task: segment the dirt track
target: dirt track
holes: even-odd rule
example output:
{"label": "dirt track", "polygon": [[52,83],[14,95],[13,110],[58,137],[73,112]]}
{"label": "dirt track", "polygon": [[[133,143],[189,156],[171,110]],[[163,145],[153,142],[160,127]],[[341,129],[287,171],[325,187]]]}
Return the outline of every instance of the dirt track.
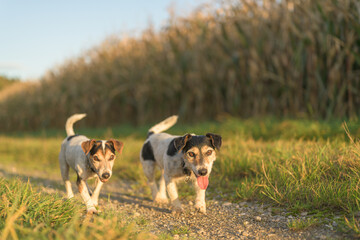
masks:
{"label": "dirt track", "polygon": [[[142,190],[134,190],[130,183],[126,183],[123,181],[111,181],[103,186],[102,197],[99,204],[101,208],[110,208],[124,213],[130,217],[141,217],[148,223],[145,227],[156,235],[162,232],[171,233],[175,239],[284,239],[347,239],[351,238],[334,230],[337,224],[332,220],[326,220],[317,226],[304,231],[293,231],[289,229],[288,222],[299,218],[306,219],[312,217],[303,212],[300,216],[292,216],[284,210],[278,209],[274,209],[269,205],[264,205],[252,202],[231,203],[213,199],[207,199],[207,215],[196,212],[191,201],[183,202],[184,212],[179,214],[172,212],[170,206],[166,205],[156,205],[149,199],[143,196]],[[0,166],[0,176],[7,177],[13,177],[18,176],[25,179],[29,177],[32,184],[43,186],[43,190],[51,193],[56,191],[64,193],[64,189],[60,176],[44,176],[44,174],[39,172],[34,172],[25,174],[20,170],[14,168],[10,169]],[[110,200],[106,199],[110,194]]]}

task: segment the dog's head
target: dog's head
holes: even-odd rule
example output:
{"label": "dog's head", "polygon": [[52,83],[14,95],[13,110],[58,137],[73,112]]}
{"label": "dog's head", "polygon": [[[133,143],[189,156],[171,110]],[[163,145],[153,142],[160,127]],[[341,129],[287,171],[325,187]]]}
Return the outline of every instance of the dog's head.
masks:
{"label": "dog's head", "polygon": [[123,148],[123,143],[119,141],[112,139],[105,141],[104,140],[98,141],[92,139],[82,143],[81,146],[86,156],[89,154],[89,163],[91,168],[99,177],[100,181],[105,182],[109,180],[112,174],[112,166],[113,168],[115,157],[116,159],[115,151],[121,153]]}
{"label": "dog's head", "polygon": [[201,135],[195,135],[187,134],[183,136],[174,139],[174,145],[177,150],[182,152],[184,161],[186,166],[190,168],[195,175],[197,179],[198,184],[201,189],[206,189],[208,184],[208,178],[211,172],[212,167],[213,163],[216,159],[216,154],[215,150],[219,150],[222,143],[222,139],[220,135],[213,134],[208,132],[205,136]]}

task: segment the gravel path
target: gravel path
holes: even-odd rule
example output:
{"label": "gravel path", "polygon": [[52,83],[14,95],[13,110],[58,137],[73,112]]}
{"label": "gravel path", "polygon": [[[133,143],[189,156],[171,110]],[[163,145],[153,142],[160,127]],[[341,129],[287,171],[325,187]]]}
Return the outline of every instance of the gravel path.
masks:
{"label": "gravel path", "polygon": [[[149,199],[137,197],[131,189],[126,186],[119,186],[108,185],[105,192],[111,192],[113,201],[103,201],[101,202],[105,208],[107,204],[112,207],[124,212],[131,216],[137,217],[142,216],[149,222],[155,235],[165,231],[174,234],[174,239],[263,239],[349,239],[350,237],[335,231],[336,222],[330,220],[317,226],[304,231],[293,231],[289,229],[288,222],[300,218],[304,220],[311,217],[304,213],[297,217],[292,216],[284,210],[277,208],[275,215],[272,206],[251,202],[233,203],[207,199],[207,215],[196,212],[193,201],[186,202],[182,201],[184,209],[184,213],[174,213],[168,205],[159,205],[155,204]],[[182,228],[186,230],[181,233]]]}
{"label": "gravel path", "polygon": [[[127,216],[131,218],[142,218],[146,224],[143,227],[156,235],[163,233],[169,233],[176,239],[350,239],[352,237],[336,231],[337,224],[332,220],[326,219],[316,226],[306,230],[296,231],[289,229],[288,222],[298,219],[306,220],[312,218],[307,213],[303,213],[298,216],[291,216],[285,210],[254,202],[231,203],[217,200],[207,199],[207,215],[196,212],[192,201],[182,201],[184,209],[184,213],[176,213],[172,211],[169,205],[159,205],[155,204],[149,199],[144,197],[143,189],[137,190],[130,184],[123,181],[111,181],[103,186],[102,195],[99,204],[101,209],[108,208],[123,212]],[[10,177],[19,176],[25,179],[29,177],[32,184],[43,186],[44,191],[51,192],[59,191],[64,193],[64,188],[61,181],[60,176],[50,175],[39,172],[33,172],[24,174],[15,168],[7,169],[0,165],[0,177]]]}

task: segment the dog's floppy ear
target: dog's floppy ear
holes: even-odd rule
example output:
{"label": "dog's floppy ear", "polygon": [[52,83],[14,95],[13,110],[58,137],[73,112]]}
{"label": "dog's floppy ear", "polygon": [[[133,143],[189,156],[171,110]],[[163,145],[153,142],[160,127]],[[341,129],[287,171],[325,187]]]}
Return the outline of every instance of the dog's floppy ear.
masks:
{"label": "dog's floppy ear", "polygon": [[90,140],[82,142],[81,146],[82,148],[82,149],[86,155],[88,154],[96,142],[96,140],[94,139],[90,139]]}
{"label": "dog's floppy ear", "polygon": [[174,139],[174,146],[178,152],[179,151],[182,150],[186,145],[187,142],[192,138],[191,134],[185,134],[184,136],[180,137]]}
{"label": "dog's floppy ear", "polygon": [[206,136],[207,137],[209,138],[212,145],[212,146],[218,150],[219,150],[222,144],[222,137],[219,135],[211,133],[207,133]]}
{"label": "dog's floppy ear", "polygon": [[112,144],[112,145],[117,152],[121,154],[122,152],[122,151],[124,144],[121,142],[117,140],[113,139],[110,139],[106,142],[111,144]]}

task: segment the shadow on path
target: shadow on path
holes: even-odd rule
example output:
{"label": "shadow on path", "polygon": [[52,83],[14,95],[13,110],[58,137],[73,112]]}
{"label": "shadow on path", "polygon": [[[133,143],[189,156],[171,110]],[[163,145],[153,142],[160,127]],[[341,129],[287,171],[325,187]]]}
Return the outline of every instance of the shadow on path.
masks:
{"label": "shadow on path", "polygon": [[[131,195],[129,194],[124,194],[116,192],[112,192],[110,198],[117,201],[121,203],[136,204],[140,207],[142,207],[151,210],[152,208],[155,212],[156,211],[164,213],[171,213],[171,210],[167,209],[168,208],[163,208],[155,206],[152,205],[153,202],[150,200],[149,199]],[[100,194],[101,197],[106,198],[106,195],[104,194]]]}

